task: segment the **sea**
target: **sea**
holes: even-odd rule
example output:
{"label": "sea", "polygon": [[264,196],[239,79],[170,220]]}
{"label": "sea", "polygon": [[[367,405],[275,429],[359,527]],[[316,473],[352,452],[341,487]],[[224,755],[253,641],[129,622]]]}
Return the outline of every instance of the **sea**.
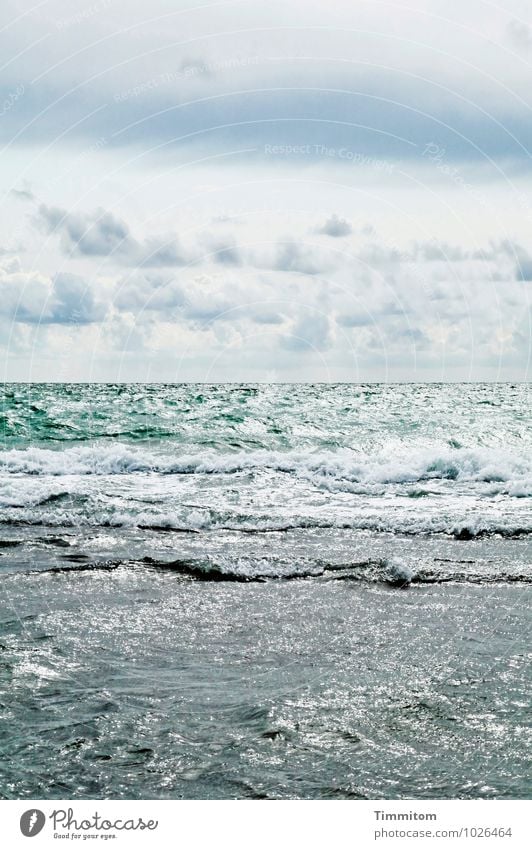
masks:
{"label": "sea", "polygon": [[0,395],[0,797],[7,799],[370,799],[527,798],[531,792],[530,657],[532,442],[530,386],[523,384],[49,384],[3,384]]}

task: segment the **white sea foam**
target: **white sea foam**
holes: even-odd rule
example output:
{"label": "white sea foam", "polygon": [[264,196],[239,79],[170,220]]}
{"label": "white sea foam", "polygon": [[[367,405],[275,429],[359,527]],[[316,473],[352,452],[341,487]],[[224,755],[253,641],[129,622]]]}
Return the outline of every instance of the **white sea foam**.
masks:
{"label": "white sea foam", "polygon": [[[532,532],[532,521],[523,499],[532,493],[532,458],[522,453],[482,448],[453,448],[447,445],[393,443],[367,454],[349,449],[315,452],[290,451],[284,452],[257,451],[226,453],[210,451],[177,455],[168,447],[152,450],[116,443],[112,445],[76,446],[58,451],[33,447],[0,452],[0,521],[15,523],[146,528],[197,531],[225,529],[253,531],[280,531],[290,528],[342,528],[408,534],[447,534],[466,539],[494,533],[509,536]],[[220,487],[204,487],[206,475],[218,476]],[[228,487],[244,495],[241,501],[226,497]],[[320,492],[323,488],[336,494],[330,497]]]}
{"label": "white sea foam", "polygon": [[229,453],[217,453],[211,450],[198,454],[173,455],[167,450],[156,453],[122,444],[72,447],[59,451],[33,447],[0,452],[0,471],[11,474],[28,475],[114,475],[151,472],[163,474],[230,474],[242,471],[272,470],[312,478],[316,481],[346,481],[355,484],[403,484],[434,480],[445,480],[461,482],[483,482],[495,484],[494,490],[522,496],[532,492],[532,455],[482,448],[453,448],[446,445],[391,444],[369,454],[347,449],[324,452],[306,452],[298,451],[274,452],[265,450]]}
{"label": "white sea foam", "polygon": [[297,513],[281,514],[277,511],[268,513],[259,509],[254,513],[241,514],[229,510],[217,511],[211,508],[192,510],[178,509],[166,511],[126,510],[118,504],[105,509],[89,504],[77,509],[58,507],[51,510],[48,504],[42,509],[3,509],[0,515],[0,522],[55,527],[122,528],[187,532],[216,531],[229,531],[253,533],[281,532],[294,530],[331,529],[412,535],[444,535],[467,539],[496,534],[509,537],[532,533],[532,521],[529,514],[522,510],[502,516],[495,505],[490,511],[486,507],[473,515],[464,515],[457,503],[454,510],[443,515],[437,510],[418,512],[414,510],[377,510],[371,507],[352,509],[340,515],[331,516],[331,511],[325,508],[304,514]]}
{"label": "white sea foam", "polygon": [[414,570],[407,564],[395,556],[385,563],[384,578],[392,583],[403,584],[407,585],[411,583],[416,574]]}

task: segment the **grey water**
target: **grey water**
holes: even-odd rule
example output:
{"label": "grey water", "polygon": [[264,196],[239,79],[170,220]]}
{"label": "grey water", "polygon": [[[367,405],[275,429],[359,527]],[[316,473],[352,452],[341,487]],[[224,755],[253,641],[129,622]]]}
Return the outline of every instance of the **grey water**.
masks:
{"label": "grey water", "polygon": [[5,385],[0,392],[0,791],[2,798],[528,798],[530,791],[530,625],[532,453],[530,389],[524,384],[400,385],[48,385]]}

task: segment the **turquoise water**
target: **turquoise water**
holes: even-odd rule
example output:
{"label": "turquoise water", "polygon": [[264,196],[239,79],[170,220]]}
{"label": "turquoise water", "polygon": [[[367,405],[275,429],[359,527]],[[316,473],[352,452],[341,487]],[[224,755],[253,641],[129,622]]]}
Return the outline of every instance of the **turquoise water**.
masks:
{"label": "turquoise water", "polygon": [[251,386],[77,385],[5,385],[0,395],[0,704],[2,709],[0,788],[5,798],[432,798],[522,798],[528,795],[526,718],[530,685],[527,662],[531,567],[532,440],[530,390],[524,384]]}

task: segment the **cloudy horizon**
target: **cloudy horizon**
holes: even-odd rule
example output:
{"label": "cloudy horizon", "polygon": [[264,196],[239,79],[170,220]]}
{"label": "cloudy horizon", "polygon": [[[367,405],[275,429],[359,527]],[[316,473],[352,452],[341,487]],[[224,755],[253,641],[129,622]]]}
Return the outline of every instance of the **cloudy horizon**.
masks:
{"label": "cloudy horizon", "polygon": [[3,61],[0,98],[2,229],[0,236],[0,337],[4,381],[199,381],[214,382],[526,380],[530,377],[532,262],[531,139],[532,2],[470,2],[447,18],[447,4],[435,0],[394,2],[259,4],[256,0],[204,4],[154,0],[148,9],[138,1],[98,0],[81,5],[52,0],[44,4],[4,2],[0,31]]}

